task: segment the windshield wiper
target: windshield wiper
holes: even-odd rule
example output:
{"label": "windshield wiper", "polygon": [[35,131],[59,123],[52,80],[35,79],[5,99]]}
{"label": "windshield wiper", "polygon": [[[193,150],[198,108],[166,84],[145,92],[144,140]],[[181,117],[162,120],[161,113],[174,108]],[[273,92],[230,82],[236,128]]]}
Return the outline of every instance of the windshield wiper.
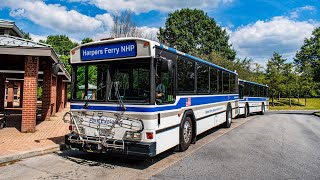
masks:
{"label": "windshield wiper", "polygon": [[115,89],[115,95],[118,101],[118,102],[120,105],[123,111],[121,114],[122,115],[126,110],[126,108],[121,98],[119,90],[119,83],[120,82],[116,81],[112,83],[114,84],[113,85]]}

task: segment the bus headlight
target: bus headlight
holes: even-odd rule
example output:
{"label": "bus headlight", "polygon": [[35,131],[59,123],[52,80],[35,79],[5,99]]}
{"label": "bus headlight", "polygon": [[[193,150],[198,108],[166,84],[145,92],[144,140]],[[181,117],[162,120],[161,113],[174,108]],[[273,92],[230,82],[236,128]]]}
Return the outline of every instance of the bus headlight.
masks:
{"label": "bus headlight", "polygon": [[126,131],[125,136],[126,139],[131,139],[140,140],[141,138],[141,133],[134,132],[130,131]]}

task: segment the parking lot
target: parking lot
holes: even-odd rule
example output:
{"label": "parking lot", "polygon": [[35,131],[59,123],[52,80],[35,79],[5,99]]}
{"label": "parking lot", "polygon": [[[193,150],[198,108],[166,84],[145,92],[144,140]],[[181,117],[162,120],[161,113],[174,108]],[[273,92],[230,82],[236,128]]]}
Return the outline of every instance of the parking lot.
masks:
{"label": "parking lot", "polygon": [[320,118],[314,116],[309,112],[268,112],[264,116],[258,115],[254,115],[247,118],[234,119],[231,129],[215,128],[199,136],[196,144],[191,146],[186,152],[181,153],[177,153],[170,150],[152,159],[139,159],[110,155],[99,155],[68,150],[56,153],[30,158],[0,167],[0,179],[151,179],[270,179],[320,179],[320,145],[319,141],[320,133]]}

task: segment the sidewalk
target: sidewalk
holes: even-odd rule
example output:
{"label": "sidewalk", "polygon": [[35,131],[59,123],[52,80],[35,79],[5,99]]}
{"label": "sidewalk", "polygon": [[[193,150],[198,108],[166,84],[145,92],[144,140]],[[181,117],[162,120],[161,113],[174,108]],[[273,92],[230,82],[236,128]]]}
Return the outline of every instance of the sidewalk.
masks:
{"label": "sidewalk", "polygon": [[[50,121],[37,121],[36,132],[34,133],[21,133],[19,130],[19,123],[21,123],[21,115],[10,115],[7,119],[7,123],[8,127],[0,130],[0,164],[3,163],[43,154],[58,151],[60,150],[60,145],[64,140],[64,135],[70,131],[68,129],[69,123],[65,123],[62,119],[63,115],[69,110],[70,104],[68,103],[66,108],[59,112],[53,117],[50,118]],[[37,118],[40,119],[40,116]]]}

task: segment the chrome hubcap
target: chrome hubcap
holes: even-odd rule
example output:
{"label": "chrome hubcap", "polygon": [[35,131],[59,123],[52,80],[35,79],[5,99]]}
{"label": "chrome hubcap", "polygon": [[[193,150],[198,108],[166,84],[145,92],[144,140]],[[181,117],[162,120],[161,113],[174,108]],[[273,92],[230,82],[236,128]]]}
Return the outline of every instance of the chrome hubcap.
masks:
{"label": "chrome hubcap", "polygon": [[187,120],[184,125],[183,136],[184,134],[184,140],[186,143],[189,142],[191,135],[191,126],[189,122]]}

